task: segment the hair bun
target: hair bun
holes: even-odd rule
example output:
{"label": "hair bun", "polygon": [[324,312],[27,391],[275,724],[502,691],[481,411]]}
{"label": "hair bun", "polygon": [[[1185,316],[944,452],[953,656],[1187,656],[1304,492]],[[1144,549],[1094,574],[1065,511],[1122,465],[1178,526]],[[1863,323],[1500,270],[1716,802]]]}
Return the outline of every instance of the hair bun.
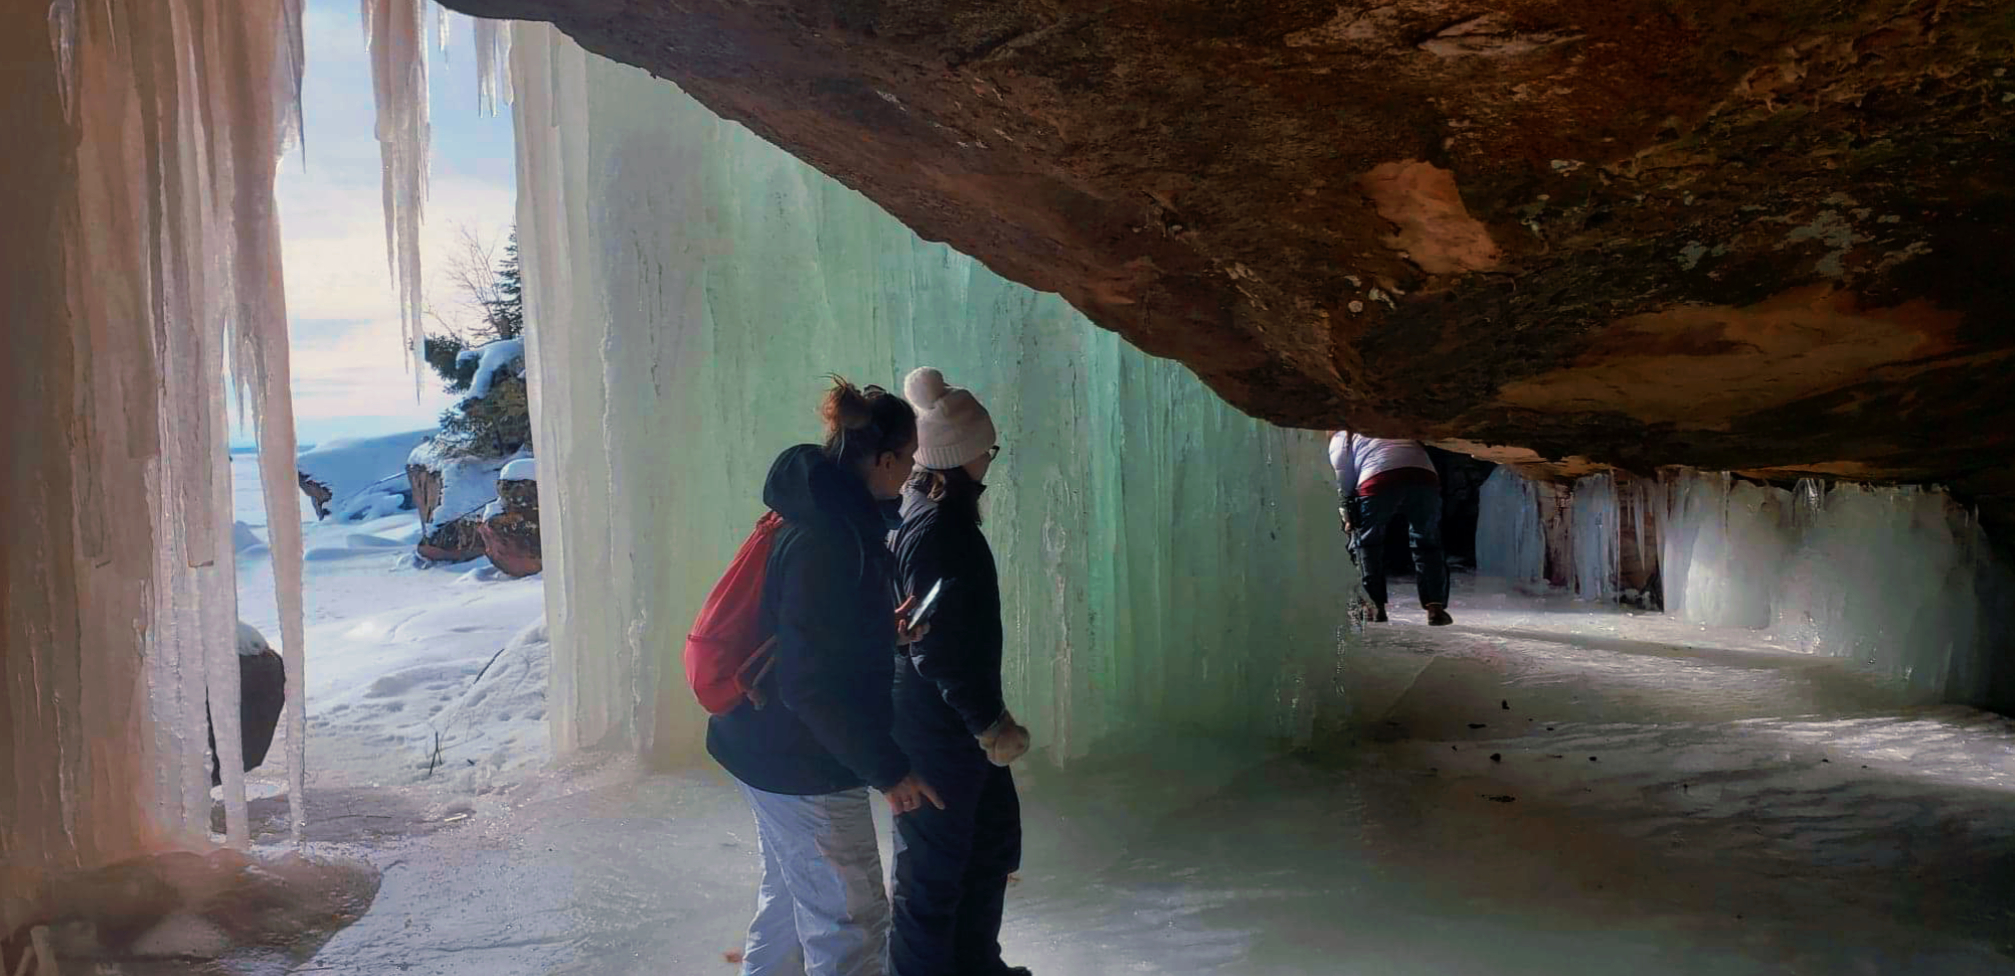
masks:
{"label": "hair bun", "polygon": [[922,367],[911,372],[904,381],[905,398],[918,410],[931,410],[949,389],[939,369],[928,367]]}

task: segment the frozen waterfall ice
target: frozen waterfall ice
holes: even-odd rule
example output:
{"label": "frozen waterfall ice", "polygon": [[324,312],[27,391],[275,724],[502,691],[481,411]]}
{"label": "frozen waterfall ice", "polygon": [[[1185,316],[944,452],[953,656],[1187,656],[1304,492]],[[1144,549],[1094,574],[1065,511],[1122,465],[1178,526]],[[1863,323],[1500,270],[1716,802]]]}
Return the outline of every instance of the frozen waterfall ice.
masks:
{"label": "frozen waterfall ice", "polygon": [[1227,408],[1181,367],[1141,355],[1052,296],[1007,281],[952,249],[923,241],[872,203],[640,70],[591,57],[549,26],[517,24],[512,49],[519,154],[520,224],[541,470],[554,506],[542,522],[555,657],[551,715],[556,749],[633,742],[662,757],[694,753],[704,717],[666,662],[706,590],[760,512],[759,483],[777,450],[815,435],[814,401],[826,371],[893,388],[906,368],[931,363],[986,397],[1007,447],[987,499],[990,535],[1002,562],[1010,702],[1057,758],[1081,755],[1099,742],[1170,725],[1291,738],[1302,734],[1334,688],[1342,605],[1351,588],[1322,441],[1313,434],[1268,428]]}
{"label": "frozen waterfall ice", "polygon": [[[259,433],[267,498],[294,498],[286,326],[272,188],[280,149],[297,133],[302,18],[298,0],[248,0],[223,18],[195,0],[132,4],[13,3],[3,25],[12,147],[0,208],[10,242],[0,279],[9,325],[0,366],[7,415],[0,493],[10,507],[10,533],[0,556],[0,640],[6,663],[0,710],[6,756],[0,798],[0,866],[33,872],[95,866],[147,851],[205,843],[211,822],[204,701],[237,698],[236,618],[224,376],[227,359]],[[299,534],[277,531],[271,541],[281,586],[290,695],[300,687]],[[228,839],[244,844],[247,832],[236,708],[215,708]]]}
{"label": "frozen waterfall ice", "polygon": [[2015,675],[2006,661],[2015,609],[2015,573],[1972,515],[1947,493],[1933,489],[1801,481],[1794,491],[1734,476],[1667,469],[1657,481],[1604,472],[1574,482],[1566,544],[1548,538],[1542,517],[1551,489],[1503,467],[1486,483],[1478,541],[1480,572],[1530,585],[1549,562],[1565,564],[1581,598],[1615,602],[1627,562],[1660,580],[1665,612],[1700,626],[1763,631],[1776,648],[1846,659],[1936,697],[1967,704],[2015,705]]}

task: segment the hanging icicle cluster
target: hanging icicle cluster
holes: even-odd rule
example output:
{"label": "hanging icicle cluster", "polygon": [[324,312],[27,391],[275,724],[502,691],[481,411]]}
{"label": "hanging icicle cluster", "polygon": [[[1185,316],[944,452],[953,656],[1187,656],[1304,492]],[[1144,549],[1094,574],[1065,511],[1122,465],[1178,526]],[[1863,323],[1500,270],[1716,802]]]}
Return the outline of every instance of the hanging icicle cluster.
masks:
{"label": "hanging icicle cluster", "polygon": [[[427,370],[424,361],[424,302],[420,234],[427,192],[430,140],[425,15],[427,0],[362,0],[362,17],[370,53],[382,174],[382,190],[388,267],[395,283],[401,308],[402,336],[411,358],[416,397]],[[446,41],[444,18],[441,41]]]}
{"label": "hanging icicle cluster", "polygon": [[[0,480],[12,527],[0,545],[0,673],[5,785],[0,791],[0,866],[40,869],[98,865],[149,849],[200,843],[208,834],[211,811],[205,703],[237,701],[236,605],[227,452],[226,355],[259,434],[268,505],[296,505],[286,326],[273,187],[280,148],[298,135],[302,18],[298,0],[244,0],[225,17],[200,0],[105,4],[63,2],[12,4],[0,22],[14,139],[0,215],[10,232],[0,276],[9,344],[0,361],[0,402],[8,412]],[[281,595],[295,776],[301,768],[300,537],[278,518],[272,546]],[[236,706],[213,708],[229,840],[242,845],[248,837]]]}

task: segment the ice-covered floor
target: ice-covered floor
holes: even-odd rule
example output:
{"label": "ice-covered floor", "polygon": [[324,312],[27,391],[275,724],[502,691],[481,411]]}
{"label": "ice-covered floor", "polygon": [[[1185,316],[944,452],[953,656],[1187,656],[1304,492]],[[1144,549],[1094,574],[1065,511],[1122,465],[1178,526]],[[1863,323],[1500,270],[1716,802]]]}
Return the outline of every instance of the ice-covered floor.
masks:
{"label": "ice-covered floor", "polygon": [[[1149,754],[1022,773],[1029,849],[1005,934],[1012,958],[1045,976],[1178,973],[1319,974],[2013,973],[2015,961],[2015,724],[1973,711],[1921,707],[1826,660],[1775,655],[1733,636],[1570,605],[1459,595],[1457,627],[1431,631],[1407,614],[1372,632],[1342,663],[1352,715],[1309,750],[1279,755],[1256,743],[1173,741]],[[371,912],[324,947],[304,972],[371,974],[731,974],[720,953],[738,943],[752,897],[756,867],[752,829],[741,802],[717,772],[643,776],[616,760],[549,773],[509,791],[461,799],[437,784],[316,797],[325,849],[362,854],[385,871]]]}

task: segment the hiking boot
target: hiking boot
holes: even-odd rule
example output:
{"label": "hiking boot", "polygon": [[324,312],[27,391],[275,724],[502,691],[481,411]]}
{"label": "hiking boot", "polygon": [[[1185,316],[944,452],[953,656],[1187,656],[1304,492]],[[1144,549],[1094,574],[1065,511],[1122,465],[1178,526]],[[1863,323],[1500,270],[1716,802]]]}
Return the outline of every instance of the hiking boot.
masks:
{"label": "hiking boot", "polygon": [[1428,625],[1433,626],[1448,626],[1454,622],[1452,617],[1441,604],[1425,604],[1428,617]]}

